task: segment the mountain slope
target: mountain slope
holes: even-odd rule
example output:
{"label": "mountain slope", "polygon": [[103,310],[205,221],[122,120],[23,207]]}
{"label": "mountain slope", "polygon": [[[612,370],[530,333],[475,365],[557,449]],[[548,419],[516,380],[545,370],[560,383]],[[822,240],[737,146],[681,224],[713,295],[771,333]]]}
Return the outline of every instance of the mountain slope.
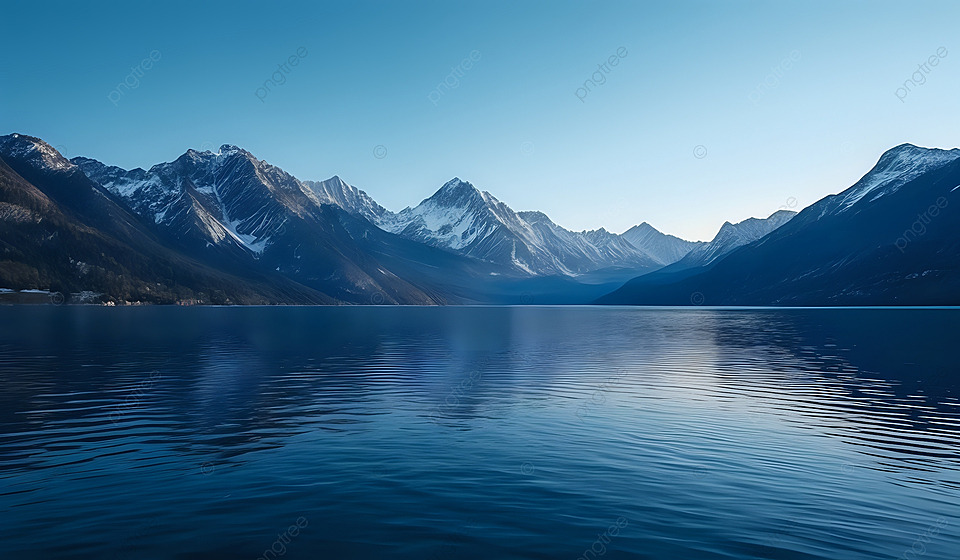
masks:
{"label": "mountain slope", "polygon": [[598,301],[602,303],[685,305],[694,304],[723,305],[960,305],[960,149],[940,150],[901,145],[885,153],[871,171],[850,188],[837,195],[831,195],[806,208],[782,227],[706,266],[673,273],[666,271],[637,278]]}

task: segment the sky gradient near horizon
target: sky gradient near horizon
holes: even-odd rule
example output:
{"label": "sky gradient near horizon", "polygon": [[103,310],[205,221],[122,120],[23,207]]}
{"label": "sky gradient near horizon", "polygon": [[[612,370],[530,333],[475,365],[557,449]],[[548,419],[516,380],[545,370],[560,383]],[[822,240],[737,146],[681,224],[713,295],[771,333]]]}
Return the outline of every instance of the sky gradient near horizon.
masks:
{"label": "sky gradient near horizon", "polygon": [[[338,175],[393,211],[416,204],[456,175],[519,210],[542,210],[563,227],[575,230],[603,228],[619,233],[645,220],[662,231],[693,240],[712,238],[723,222],[766,216],[783,207],[799,209],[855,183],[887,149],[904,142],[947,149],[960,145],[960,47],[957,38],[960,2],[840,1],[772,2],[659,1],[655,2],[334,2],[266,4],[248,2],[34,3],[6,4],[0,28],[8,46],[0,54],[0,135],[15,132],[41,137],[69,157],[82,155],[130,169],[175,159],[187,150],[235,144],[307,181]],[[151,68],[136,68],[154,52]],[[938,65],[917,70],[933,56]],[[277,69],[292,56],[299,64]],[[598,70],[612,56],[618,64]],[[909,92],[897,90],[913,79]]]}

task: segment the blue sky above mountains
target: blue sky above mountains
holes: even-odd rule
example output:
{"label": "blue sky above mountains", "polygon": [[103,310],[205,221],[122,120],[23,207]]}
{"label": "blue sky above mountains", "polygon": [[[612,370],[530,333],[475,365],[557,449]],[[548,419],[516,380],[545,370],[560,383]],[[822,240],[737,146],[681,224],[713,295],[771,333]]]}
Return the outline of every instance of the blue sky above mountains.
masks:
{"label": "blue sky above mountains", "polygon": [[455,175],[468,180],[518,210],[541,209],[562,226],[577,230],[604,227],[618,233],[641,221],[689,239],[711,239],[723,222],[768,215],[782,207],[802,206],[852,185],[886,149],[903,142],[947,148],[959,145],[960,45],[953,43],[960,6],[954,2],[806,2],[527,2],[521,3],[379,2],[286,4],[153,2],[90,7],[67,2],[9,5],[1,27],[9,46],[0,56],[0,133],[21,132],[42,137],[70,157],[85,155],[128,168],[172,160],[189,148],[214,149],[225,142],[238,145],[304,179],[319,180],[337,174],[394,211],[418,203]]}

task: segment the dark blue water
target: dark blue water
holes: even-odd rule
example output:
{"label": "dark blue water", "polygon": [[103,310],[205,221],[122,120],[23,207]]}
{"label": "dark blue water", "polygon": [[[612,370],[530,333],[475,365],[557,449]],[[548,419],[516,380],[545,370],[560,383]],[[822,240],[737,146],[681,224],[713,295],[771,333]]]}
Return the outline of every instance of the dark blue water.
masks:
{"label": "dark blue water", "polygon": [[502,559],[525,558],[790,559],[959,558],[960,548],[960,310],[757,310],[564,308],[137,308],[6,307],[0,318],[0,558],[319,558]]}

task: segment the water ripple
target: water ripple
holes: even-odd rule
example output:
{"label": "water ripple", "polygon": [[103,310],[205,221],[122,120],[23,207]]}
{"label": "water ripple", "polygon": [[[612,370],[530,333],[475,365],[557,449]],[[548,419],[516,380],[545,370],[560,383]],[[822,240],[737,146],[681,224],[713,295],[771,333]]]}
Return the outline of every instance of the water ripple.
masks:
{"label": "water ripple", "polygon": [[13,556],[45,558],[157,557],[258,558],[301,515],[310,525],[286,546],[289,558],[327,556],[346,558],[578,558],[620,517],[628,524],[604,545],[611,558],[898,558],[925,534],[925,560],[952,558],[960,546],[960,398],[955,366],[959,352],[948,338],[960,325],[958,312],[909,310],[711,310],[552,308],[391,308],[113,309],[63,307],[54,309],[0,308],[0,508],[16,513],[0,527],[0,539]]}

